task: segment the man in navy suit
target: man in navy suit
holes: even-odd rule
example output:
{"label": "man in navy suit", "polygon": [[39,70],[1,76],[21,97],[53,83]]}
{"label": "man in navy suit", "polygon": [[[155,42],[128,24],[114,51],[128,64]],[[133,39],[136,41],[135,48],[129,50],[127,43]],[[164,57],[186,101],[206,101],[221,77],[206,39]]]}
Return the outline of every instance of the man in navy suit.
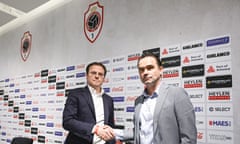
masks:
{"label": "man in navy suit", "polygon": [[114,125],[114,114],[113,101],[111,97],[105,93],[102,87],[103,82],[106,75],[106,70],[105,66],[101,63],[97,62],[93,62],[88,65],[86,69],[87,86],[83,88],[79,88],[70,90],[68,97],[66,101],[63,113],[63,128],[69,131],[68,135],[66,139],[65,144],[114,144],[115,142],[114,137],[114,133],[112,128]]}

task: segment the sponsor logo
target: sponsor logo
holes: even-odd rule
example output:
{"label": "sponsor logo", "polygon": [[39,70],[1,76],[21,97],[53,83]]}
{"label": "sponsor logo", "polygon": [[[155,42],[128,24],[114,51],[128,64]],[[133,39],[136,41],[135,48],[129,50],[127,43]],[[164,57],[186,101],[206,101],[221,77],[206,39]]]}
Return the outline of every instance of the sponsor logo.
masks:
{"label": "sponsor logo", "polygon": [[113,67],[112,72],[119,72],[124,71],[124,67],[119,67],[118,68],[114,68]]}
{"label": "sponsor logo", "polygon": [[25,114],[23,113],[19,113],[18,117],[20,120],[25,118]]}
{"label": "sponsor logo", "polygon": [[86,77],[84,76],[86,75],[85,72],[81,72],[83,73],[78,73],[76,74],[76,78]]}
{"label": "sponsor logo", "polygon": [[56,88],[57,90],[64,89],[65,89],[65,82],[58,82]]}
{"label": "sponsor logo", "polygon": [[25,120],[24,122],[24,126],[29,127],[31,126],[31,120]]}
{"label": "sponsor logo", "polygon": [[123,82],[124,81],[124,77],[113,77],[112,80],[113,83],[118,82]]}
{"label": "sponsor logo", "polygon": [[38,136],[38,138],[37,138],[39,143],[45,143],[45,136]]}
{"label": "sponsor logo", "polygon": [[58,69],[57,72],[64,72],[65,70],[65,68],[60,68],[62,69]]}
{"label": "sponsor logo", "polygon": [[103,6],[98,3],[100,2],[95,2],[91,4],[90,4],[87,11],[84,14],[84,32],[87,39],[92,43],[94,43],[94,42],[100,34],[101,30],[102,30],[103,20],[103,16],[104,8]]}
{"label": "sponsor logo", "polygon": [[231,73],[231,65],[230,60],[229,62],[225,62],[219,63],[220,62],[216,63],[209,64],[205,67],[207,67],[207,71],[206,69],[208,75],[214,75],[219,74],[217,75],[222,74]]}
{"label": "sponsor logo", "polygon": [[223,52],[219,52],[215,53],[207,54],[207,59],[219,57],[223,57],[231,55],[230,54],[230,52],[229,51],[225,51]]}
{"label": "sponsor logo", "polygon": [[65,142],[58,140],[54,140],[54,143],[59,144],[63,144]]}
{"label": "sponsor logo", "polygon": [[190,65],[197,63],[204,63],[204,53],[190,53],[192,54],[183,55],[182,58],[183,58],[182,62],[185,66],[186,65],[192,64]]}
{"label": "sponsor logo", "polygon": [[49,75],[53,75],[56,74],[56,70],[50,70],[49,73]]}
{"label": "sponsor logo", "polygon": [[195,98],[199,99],[203,98],[203,94],[189,94],[189,96],[192,100],[194,98],[195,100]]}
{"label": "sponsor logo", "polygon": [[34,127],[32,127],[31,130],[31,134],[33,134],[37,135],[38,133],[38,128]]}
{"label": "sponsor logo", "polygon": [[114,102],[124,102],[124,96],[120,96],[118,97],[112,97]]}
{"label": "sponsor logo", "polygon": [[56,81],[56,75],[52,76],[49,76],[48,79],[48,83],[55,83]]}
{"label": "sponsor logo", "polygon": [[208,47],[222,45],[230,43],[230,37],[228,36],[224,36],[226,37],[222,37],[213,39],[207,40],[207,45],[206,46]]}
{"label": "sponsor logo", "polygon": [[112,88],[112,92],[123,92],[124,88],[123,86],[118,86],[120,87],[114,87]]}
{"label": "sponsor logo", "polygon": [[188,66],[182,67],[182,76],[183,78],[187,77],[202,76],[204,75],[204,65],[202,64],[200,65]]}
{"label": "sponsor logo", "polygon": [[159,58],[160,60],[160,48],[158,47],[159,48],[154,48],[145,50],[144,49],[142,53],[149,53],[149,52],[153,54]]}
{"label": "sponsor logo", "polygon": [[208,106],[208,115],[217,116],[233,116],[233,114],[232,107],[233,107],[231,103],[209,103]]}
{"label": "sponsor logo", "polygon": [[75,70],[75,66],[68,66],[66,69],[66,71],[71,71]]}
{"label": "sponsor logo", "polygon": [[184,88],[202,88],[203,86],[203,80],[201,79],[193,79],[191,80],[184,80]]}
{"label": "sponsor logo", "polygon": [[196,124],[199,125],[204,124],[204,121],[200,120],[196,120]]}
{"label": "sponsor logo", "polygon": [[70,74],[72,75],[67,75],[66,78],[67,79],[75,78],[75,74]]}
{"label": "sponsor logo", "polygon": [[231,107],[209,107],[209,111],[212,112],[216,111],[217,112],[226,112],[230,111]]}
{"label": "sponsor logo", "polygon": [[131,66],[128,66],[127,69],[128,71],[137,70],[139,68],[135,65]]}
{"label": "sponsor logo", "polygon": [[126,101],[127,102],[134,102],[138,96],[127,96]]}
{"label": "sponsor logo", "polygon": [[128,75],[127,80],[138,80],[139,79],[139,75],[135,75],[133,76],[129,76]]}
{"label": "sponsor logo", "polygon": [[14,105],[14,101],[8,101],[8,106],[13,106]]}
{"label": "sponsor logo", "polygon": [[124,123],[124,120],[122,116],[120,116],[122,117],[118,116],[116,117],[115,118],[115,122],[118,123]]}
{"label": "sponsor logo", "polygon": [[125,57],[124,59],[124,57],[119,57],[121,58],[113,58],[112,62],[113,60],[113,63],[120,63],[124,62]]}
{"label": "sponsor logo", "polygon": [[48,87],[49,90],[54,90],[56,87],[56,85],[54,84],[50,84]]}
{"label": "sponsor logo", "polygon": [[46,126],[49,127],[54,127],[54,123],[52,122],[47,122]]}
{"label": "sponsor logo", "polygon": [[41,77],[45,77],[48,76],[48,69],[44,70],[42,70],[41,73]]}
{"label": "sponsor logo", "polygon": [[65,91],[58,91],[56,94],[56,96],[65,96]]}
{"label": "sponsor logo", "polygon": [[14,114],[15,113],[19,112],[19,107],[14,107],[13,110]]}
{"label": "sponsor logo", "polygon": [[219,88],[232,87],[232,75],[223,75],[219,76],[216,76],[206,77],[206,87],[209,88]]}
{"label": "sponsor logo", "polygon": [[4,90],[0,90],[0,95],[4,95]]}
{"label": "sponsor logo", "polygon": [[217,90],[219,91],[215,90],[217,91],[208,91],[208,100],[230,100],[231,96],[230,91],[228,90]]}
{"label": "sponsor logo", "polygon": [[105,65],[110,64],[110,60],[105,60],[103,61],[100,62]]}
{"label": "sponsor logo", "polygon": [[229,47],[223,47],[225,48],[221,48],[215,49],[207,50],[205,56],[205,61],[208,63],[222,62],[231,61],[231,48]]}
{"label": "sponsor logo", "polygon": [[55,136],[63,136],[63,132],[59,131],[55,131]]}
{"label": "sponsor logo", "polygon": [[108,87],[104,87],[106,88],[103,88],[105,93],[109,93],[110,92],[110,88]]}
{"label": "sponsor logo", "polygon": [[180,49],[179,46],[173,46],[171,47],[167,47],[163,48],[161,52],[161,56],[166,56],[172,54],[176,54],[180,53]]}
{"label": "sponsor logo", "polygon": [[39,119],[46,119],[46,115],[39,115]]}
{"label": "sponsor logo", "polygon": [[122,110],[122,113],[125,109],[122,107],[120,108],[114,108],[114,111],[117,112],[121,112]]}
{"label": "sponsor logo", "polygon": [[180,61],[181,57],[179,56],[172,56],[174,57],[170,57],[162,58],[161,61],[162,65],[164,68],[173,67],[180,66],[181,64],[181,59]]}
{"label": "sponsor logo", "polygon": [[179,77],[179,69],[173,69],[171,70],[164,70],[163,73],[163,78],[170,78]]}
{"label": "sponsor logo", "polygon": [[233,134],[232,132],[218,131],[212,131],[208,132],[208,142],[215,143],[223,143],[230,144],[230,143],[232,144],[233,140]]}
{"label": "sponsor logo", "polygon": [[203,47],[203,43],[201,42],[197,43],[187,45],[183,45],[182,48],[184,50],[193,49],[202,48]]}
{"label": "sponsor logo", "polygon": [[134,54],[128,55],[128,61],[132,61],[139,60],[137,59],[141,56],[139,55],[141,54],[138,53]]}
{"label": "sponsor logo", "polygon": [[194,111],[197,112],[203,112],[204,110],[204,108],[199,106],[195,106],[197,107],[194,107]]}
{"label": "sponsor logo", "polygon": [[231,127],[232,123],[231,125],[231,121],[223,120],[209,120],[209,126],[216,126],[227,127]]}
{"label": "sponsor logo", "polygon": [[134,112],[134,107],[133,106],[130,106],[126,107],[126,112]]}
{"label": "sponsor logo", "polygon": [[133,91],[142,90],[142,87],[135,85],[131,85],[127,86],[126,90],[127,88],[127,93],[129,91]]}

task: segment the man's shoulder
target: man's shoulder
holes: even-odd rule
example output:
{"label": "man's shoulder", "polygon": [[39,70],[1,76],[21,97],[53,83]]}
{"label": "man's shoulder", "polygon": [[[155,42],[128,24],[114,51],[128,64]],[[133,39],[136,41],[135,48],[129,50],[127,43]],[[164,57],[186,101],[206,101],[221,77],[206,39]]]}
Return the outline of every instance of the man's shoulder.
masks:
{"label": "man's shoulder", "polygon": [[76,88],[68,90],[69,92],[69,94],[74,93],[82,93],[88,90],[87,87],[79,87],[81,88]]}

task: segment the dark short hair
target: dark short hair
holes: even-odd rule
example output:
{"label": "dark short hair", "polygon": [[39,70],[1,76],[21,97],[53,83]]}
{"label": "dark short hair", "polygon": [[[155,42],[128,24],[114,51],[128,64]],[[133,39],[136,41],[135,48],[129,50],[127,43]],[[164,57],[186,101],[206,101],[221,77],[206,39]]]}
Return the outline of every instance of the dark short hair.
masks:
{"label": "dark short hair", "polygon": [[93,62],[89,64],[88,64],[86,68],[86,72],[88,75],[90,67],[94,65],[96,65],[102,67],[104,70],[104,77],[105,77],[107,72],[106,68],[102,63],[98,62]]}
{"label": "dark short hair", "polygon": [[146,57],[153,57],[156,61],[158,65],[158,66],[162,66],[159,56],[156,55],[150,52],[144,52],[139,58],[137,64],[138,67],[139,65],[139,61],[142,59]]}

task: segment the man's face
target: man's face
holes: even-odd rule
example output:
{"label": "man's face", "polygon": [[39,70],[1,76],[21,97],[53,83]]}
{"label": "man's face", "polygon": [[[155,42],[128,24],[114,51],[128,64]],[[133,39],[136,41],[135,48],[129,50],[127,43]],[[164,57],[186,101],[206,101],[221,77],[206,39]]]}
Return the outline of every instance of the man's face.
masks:
{"label": "man's face", "polygon": [[146,57],[140,60],[138,64],[138,68],[141,81],[147,86],[155,86],[158,84],[160,77],[161,72],[162,74],[162,68],[159,66],[158,65],[156,60],[155,59],[155,58],[149,56],[147,57]]}
{"label": "man's face", "polygon": [[96,89],[101,87],[101,86],[104,81],[104,69],[100,66],[96,65],[92,65],[89,69],[89,72],[87,74],[87,83],[92,87]]}

